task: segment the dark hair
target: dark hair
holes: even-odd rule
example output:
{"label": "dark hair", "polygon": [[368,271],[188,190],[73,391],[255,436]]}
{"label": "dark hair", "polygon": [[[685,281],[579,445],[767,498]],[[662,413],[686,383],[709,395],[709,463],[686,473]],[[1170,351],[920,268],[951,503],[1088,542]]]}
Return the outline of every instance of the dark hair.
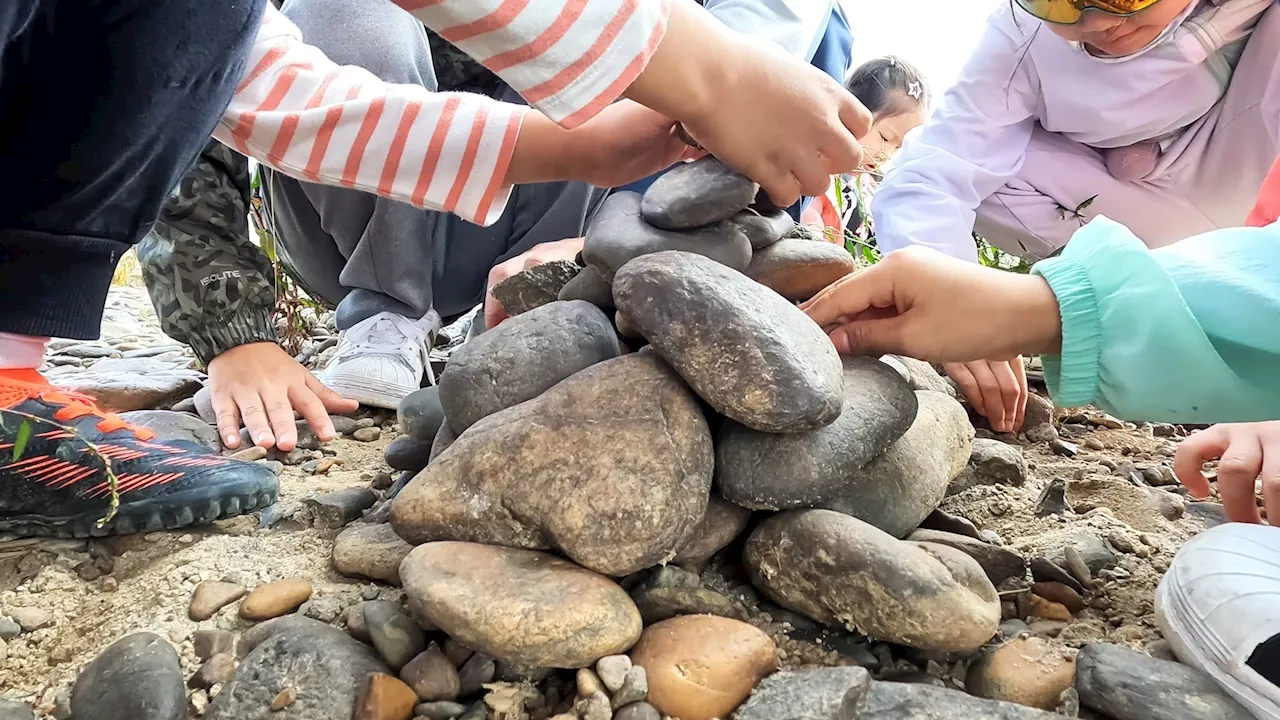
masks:
{"label": "dark hair", "polygon": [[929,101],[929,91],[924,76],[913,66],[893,56],[887,56],[868,61],[854,70],[846,84],[847,88],[877,119],[899,115],[917,108],[927,108]]}

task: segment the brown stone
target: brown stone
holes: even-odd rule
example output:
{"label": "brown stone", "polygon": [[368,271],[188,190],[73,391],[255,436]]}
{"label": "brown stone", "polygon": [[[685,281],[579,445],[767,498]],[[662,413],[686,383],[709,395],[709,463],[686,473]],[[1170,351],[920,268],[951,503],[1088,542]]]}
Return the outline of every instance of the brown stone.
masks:
{"label": "brown stone", "polygon": [[253,589],[240,605],[240,616],[246,619],[257,621],[266,620],[284,615],[297,609],[312,595],[312,582],[304,578],[292,578],[259,585]]}
{"label": "brown stone", "polygon": [[461,689],[459,676],[457,670],[436,643],[432,643],[426,650],[418,655],[403,667],[400,673],[400,678],[411,687],[422,702],[439,701],[451,701],[457,699]]}
{"label": "brown stone", "polygon": [[745,274],[794,302],[807,301],[830,284],[855,271],[856,266],[852,256],[842,245],[799,239],[784,239],[761,250],[756,250]]}
{"label": "brown stone", "polygon": [[400,680],[392,676],[380,673],[369,675],[362,684],[356,705],[356,709],[353,720],[408,720],[412,717],[417,698],[413,690]]}
{"label": "brown stone", "polygon": [[499,660],[537,667],[572,668],[586,667],[602,657],[627,651],[642,632],[640,614],[626,592],[609,579],[545,553],[469,543],[439,542],[420,545],[406,558],[400,570],[411,611],[419,622],[428,621],[467,646]]}
{"label": "brown stone", "polygon": [[194,395],[202,386],[203,374],[189,369],[178,369],[171,363],[152,358],[102,359],[89,370],[52,378],[54,384],[88,395],[93,398],[105,409],[117,412],[123,412],[167,406]]}
{"label": "brown stone", "polygon": [[1081,612],[1085,607],[1085,603],[1081,595],[1072,588],[1059,582],[1037,582],[1032,587],[1033,593],[1046,600],[1063,605],[1072,614]]}
{"label": "brown stone", "polygon": [[202,621],[211,618],[222,608],[247,595],[247,589],[239,584],[214,581],[205,581],[198,584],[192,596],[189,608],[189,618],[194,621]]}
{"label": "brown stone", "polygon": [[412,549],[412,546],[399,537],[388,523],[374,525],[358,524],[349,526],[340,533],[334,541],[333,562],[335,569],[345,576],[377,580],[399,586],[399,565]]}
{"label": "brown stone", "polygon": [[978,697],[1015,703],[1046,710],[1053,710],[1058,704],[1060,694],[1073,684],[1075,673],[1074,659],[1066,657],[1040,637],[1027,637],[1010,642],[982,658],[970,667],[965,683],[968,692]]}
{"label": "brown stone", "polygon": [[1033,593],[1030,596],[1030,616],[1066,622],[1072,621],[1072,613],[1062,604],[1048,600]]}
{"label": "brown stone", "polygon": [[731,503],[723,499],[718,492],[713,491],[710,496],[706,512],[702,520],[691,533],[673,560],[676,565],[695,564],[704,562],[729,544],[744,530],[752,515],[750,510]]}
{"label": "brown stone", "polygon": [[187,682],[190,688],[210,689],[213,685],[227,683],[232,679],[235,669],[235,660],[233,655],[229,653],[223,653],[211,656]]}
{"label": "brown stone", "polygon": [[777,669],[777,649],[773,641],[761,631],[743,622],[712,616],[680,616],[648,627],[631,653],[632,662],[646,670],[649,690],[648,702],[665,714],[685,720],[709,720],[728,717],[749,695],[758,683]]}

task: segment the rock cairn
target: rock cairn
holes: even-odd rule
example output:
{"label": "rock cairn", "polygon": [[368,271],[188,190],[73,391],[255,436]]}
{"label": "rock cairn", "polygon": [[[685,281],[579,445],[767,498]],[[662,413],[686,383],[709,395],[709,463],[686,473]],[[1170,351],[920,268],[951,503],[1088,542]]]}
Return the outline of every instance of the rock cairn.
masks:
{"label": "rock cairn", "polygon": [[[938,508],[947,497],[1023,486],[1030,470],[1019,448],[976,430],[948,384],[929,365],[904,358],[842,358],[796,305],[855,268],[843,247],[804,236],[785,213],[757,200],[758,188],[711,158],[666,174],[645,193],[612,195],[591,226],[578,262],[539,265],[493,290],[513,318],[457,347],[435,386],[408,396],[395,423],[334,417],[343,436],[375,443],[384,431],[403,433],[386,446],[385,461],[398,474],[305,500],[312,525],[335,530],[332,565],[342,575],[368,582],[361,602],[345,607],[298,577],[248,587],[211,579],[193,589],[188,617],[207,626],[191,639],[201,665],[185,678],[172,646],[148,632],[124,637],[84,669],[55,716],[74,720],[211,718],[215,720],[816,720],[1048,720],[1066,715],[1118,720],[1175,720],[1209,707],[1214,717],[1244,720],[1250,715],[1195,669],[1082,638],[1055,644],[1076,616],[1110,608],[1097,591],[1154,551],[1145,536],[1064,526],[1027,551]],[[1101,506],[1115,507],[1132,529],[1155,528],[1183,508],[1157,487],[1161,472],[1129,464],[1130,477],[1090,476],[1050,483],[1034,506],[1037,517],[1063,520]],[[1076,445],[1059,437],[1052,410],[1032,404],[1028,431],[1065,458]],[[7,608],[0,636],[41,632],[52,621],[33,608]],[[832,651],[820,659],[796,654],[799,641]],[[30,717],[29,708],[0,702],[0,717]],[[338,460],[313,448],[286,463]],[[262,528],[281,521],[273,507],[262,514]]]}

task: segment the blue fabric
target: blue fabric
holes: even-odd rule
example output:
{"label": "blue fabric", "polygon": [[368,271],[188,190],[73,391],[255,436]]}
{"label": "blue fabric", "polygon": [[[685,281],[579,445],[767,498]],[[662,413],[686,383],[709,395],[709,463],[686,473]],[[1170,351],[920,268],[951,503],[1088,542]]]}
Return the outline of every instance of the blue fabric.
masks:
{"label": "blue fabric", "polygon": [[[853,37],[850,25],[838,3],[834,3],[826,27],[820,35],[815,47],[810,53],[808,58],[812,64],[837,80],[843,83],[850,69],[852,58]],[[617,189],[616,190],[644,193],[666,170]],[[803,211],[813,199],[809,197],[804,197],[786,211],[798,222]]]}

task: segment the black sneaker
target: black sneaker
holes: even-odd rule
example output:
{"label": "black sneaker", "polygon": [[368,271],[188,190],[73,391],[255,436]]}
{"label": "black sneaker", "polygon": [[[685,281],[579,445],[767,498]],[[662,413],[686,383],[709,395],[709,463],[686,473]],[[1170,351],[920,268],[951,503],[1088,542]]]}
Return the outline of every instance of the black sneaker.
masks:
{"label": "black sneaker", "polygon": [[[273,472],[263,465],[229,459],[189,441],[158,441],[152,431],[134,426],[98,408],[92,399],[53,387],[36,371],[0,371],[0,533],[83,538],[173,529],[235,516],[274,504],[279,484]],[[103,457],[107,458],[115,475],[119,506],[111,513],[112,489]]]}

